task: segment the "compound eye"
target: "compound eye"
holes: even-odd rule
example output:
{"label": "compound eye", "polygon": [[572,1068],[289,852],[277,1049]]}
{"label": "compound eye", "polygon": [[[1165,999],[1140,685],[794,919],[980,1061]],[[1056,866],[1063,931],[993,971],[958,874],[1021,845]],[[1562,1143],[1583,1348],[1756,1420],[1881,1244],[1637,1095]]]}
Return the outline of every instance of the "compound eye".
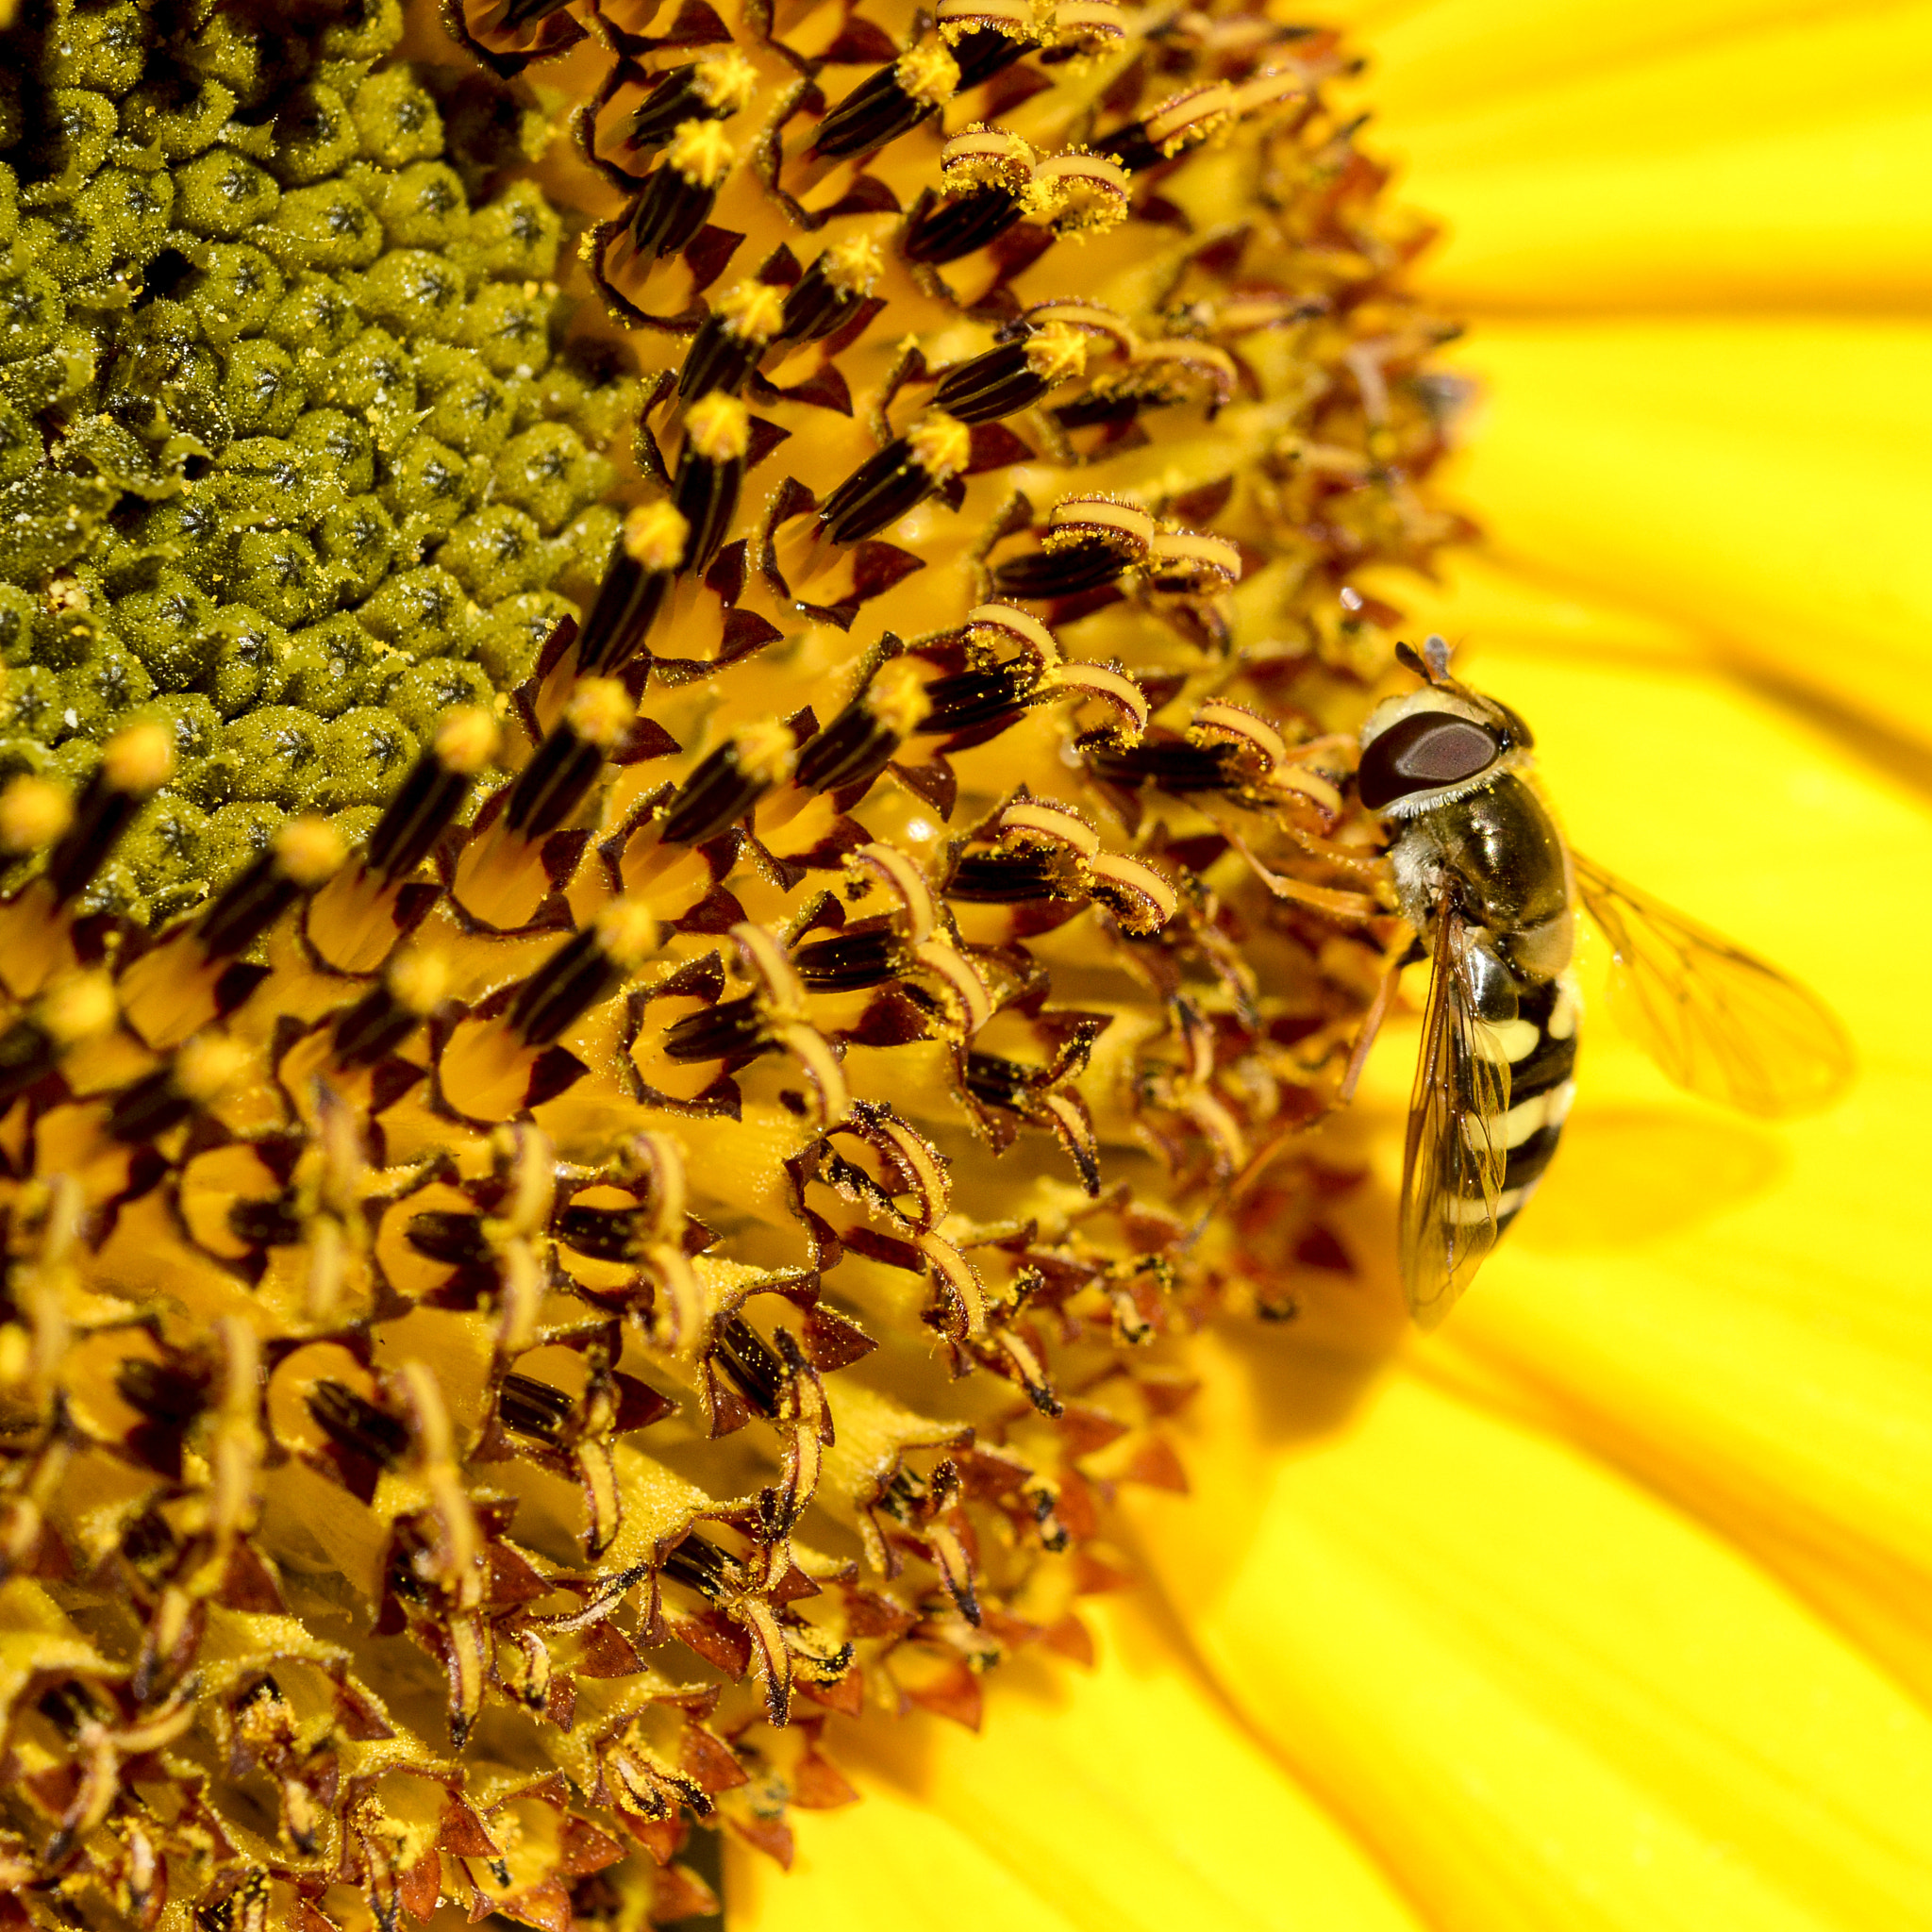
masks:
{"label": "compound eye", "polygon": [[1357,779],[1358,796],[1365,807],[1375,811],[1407,795],[1457,783],[1478,775],[1499,757],[1502,748],[1497,739],[1481,726],[1459,715],[1425,710],[1404,717],[1375,738],[1362,754]]}
{"label": "compound eye", "polygon": [[1513,748],[1528,750],[1535,745],[1534,736],[1524,720],[1511,708],[1496,700],[1491,699],[1502,715]]}

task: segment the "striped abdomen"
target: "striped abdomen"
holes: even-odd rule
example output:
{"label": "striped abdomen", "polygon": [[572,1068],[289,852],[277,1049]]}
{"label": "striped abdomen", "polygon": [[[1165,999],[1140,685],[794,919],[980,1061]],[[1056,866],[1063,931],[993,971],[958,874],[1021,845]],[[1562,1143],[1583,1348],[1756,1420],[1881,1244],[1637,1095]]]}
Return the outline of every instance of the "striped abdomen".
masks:
{"label": "striped abdomen", "polygon": [[1517,1019],[1477,1031],[1481,1045],[1497,1049],[1509,1064],[1509,1107],[1491,1131],[1508,1152],[1496,1208],[1498,1233],[1505,1229],[1533,1192],[1556,1150],[1574,1093],[1580,1001],[1574,975],[1566,971],[1552,980],[1528,986],[1519,992]]}

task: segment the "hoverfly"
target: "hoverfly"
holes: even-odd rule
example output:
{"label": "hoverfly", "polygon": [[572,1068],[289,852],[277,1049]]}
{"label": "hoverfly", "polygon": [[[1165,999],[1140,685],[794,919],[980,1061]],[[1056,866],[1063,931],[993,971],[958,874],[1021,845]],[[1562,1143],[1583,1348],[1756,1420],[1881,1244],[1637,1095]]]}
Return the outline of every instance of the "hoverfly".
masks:
{"label": "hoverfly", "polygon": [[1440,1322],[1534,1191],[1556,1149],[1572,1097],[1581,1005],[1571,968],[1577,907],[1601,928],[1613,952],[1612,1010],[1675,1084],[1759,1116],[1779,1117],[1822,1108],[1842,1091],[1852,1072],[1851,1047],[1836,1018],[1810,993],[1764,961],[1636,891],[1567,846],[1530,776],[1532,734],[1513,709],[1449,676],[1447,644],[1431,636],[1423,656],[1398,645],[1398,657],[1424,682],[1375,708],[1359,733],[1358,797],[1391,825],[1390,858],[1398,903],[1431,966],[1421,1054],[1407,1122],[1400,1226],[1400,1264],[1410,1308],[1424,1326]]}

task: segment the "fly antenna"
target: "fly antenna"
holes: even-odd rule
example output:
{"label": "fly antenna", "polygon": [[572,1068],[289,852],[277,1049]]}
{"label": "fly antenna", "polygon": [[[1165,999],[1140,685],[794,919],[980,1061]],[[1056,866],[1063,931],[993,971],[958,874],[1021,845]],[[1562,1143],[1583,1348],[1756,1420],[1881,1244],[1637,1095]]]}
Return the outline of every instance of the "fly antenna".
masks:
{"label": "fly antenna", "polygon": [[1406,641],[1398,641],[1394,647],[1394,654],[1399,663],[1427,684],[1434,685],[1446,676],[1447,650],[1441,638],[1432,636],[1425,642],[1426,657]]}
{"label": "fly antenna", "polygon": [[1426,663],[1428,679],[1433,685],[1449,681],[1450,647],[1444,638],[1438,634],[1430,634],[1424,641],[1424,653]]}

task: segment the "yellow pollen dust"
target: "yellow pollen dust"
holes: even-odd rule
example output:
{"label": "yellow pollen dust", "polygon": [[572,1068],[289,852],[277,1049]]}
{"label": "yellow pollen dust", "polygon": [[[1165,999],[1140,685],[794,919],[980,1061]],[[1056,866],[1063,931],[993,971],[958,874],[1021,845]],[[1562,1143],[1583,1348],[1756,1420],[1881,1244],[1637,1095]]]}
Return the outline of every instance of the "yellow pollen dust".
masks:
{"label": "yellow pollen dust", "polygon": [[279,830],[273,841],[278,868],[287,878],[307,889],[321,885],[337,873],[346,860],[346,848],[339,830],[323,819],[306,815],[291,820]]}
{"label": "yellow pollen dust", "polygon": [[589,678],[580,680],[572,692],[564,715],[576,736],[606,750],[614,745],[636,718],[636,705],[621,681],[610,678]]}
{"label": "yellow pollen dust", "polygon": [[937,483],[943,483],[965,468],[971,454],[971,432],[966,425],[942,411],[933,410],[913,425],[905,435],[915,462]]}
{"label": "yellow pollen dust", "polygon": [[659,947],[660,934],[658,924],[641,905],[633,900],[620,899],[611,901],[597,914],[596,928],[599,947],[608,958],[626,972],[632,971]]}
{"label": "yellow pollen dust", "polygon": [[481,707],[464,706],[449,711],[438,728],[434,741],[437,759],[447,771],[463,775],[475,775],[495,758],[501,746],[501,730],[491,713]]}
{"label": "yellow pollen dust", "polygon": [[1089,341],[1082,332],[1063,324],[1051,324],[1035,334],[1026,343],[1025,355],[1028,367],[1035,375],[1051,383],[1058,383],[1079,375],[1085,372]]}
{"label": "yellow pollen dust", "polygon": [[448,958],[439,951],[424,949],[400,953],[389,966],[385,979],[390,992],[403,1008],[419,1015],[427,1015],[448,995],[452,975]]}
{"label": "yellow pollen dust", "polygon": [[883,272],[883,258],[878,243],[870,236],[855,235],[829,245],[822,258],[825,277],[837,291],[848,294],[868,294]]}
{"label": "yellow pollen dust", "polygon": [[956,193],[976,187],[998,187],[1016,193],[1025,190],[1032,176],[1037,156],[1029,143],[1010,131],[976,123],[948,142],[941,155],[941,169],[947,188]]}
{"label": "yellow pollen dust", "polygon": [[730,333],[743,341],[759,344],[769,341],[782,326],[785,300],[784,291],[773,284],[748,279],[735,285],[721,297],[716,311]]}
{"label": "yellow pollen dust", "polygon": [[950,44],[956,44],[969,33],[989,28],[1011,39],[1051,42],[1051,5],[1029,6],[1026,0],[941,0],[937,13],[941,33]]}
{"label": "yellow pollen dust", "polygon": [[1030,213],[1052,222],[1058,232],[1077,239],[1113,226],[1126,219],[1130,210],[1131,181],[1125,170],[1111,158],[1075,149],[1040,163],[1027,199]]}
{"label": "yellow pollen dust", "polygon": [[247,1048],[239,1041],[224,1036],[203,1034],[185,1042],[175,1059],[174,1085],[184,1096],[198,1103],[207,1103],[237,1084],[247,1072],[251,1057]]}
{"label": "yellow pollen dust", "polygon": [[718,186],[736,159],[734,148],[718,122],[694,119],[678,124],[665,151],[665,164],[693,186],[709,189]]}
{"label": "yellow pollen dust", "polygon": [[168,780],[175,769],[175,751],[167,729],[158,724],[136,724],[115,735],[104,747],[102,770],[108,787],[126,793],[141,794],[151,792]]}
{"label": "yellow pollen dust", "polygon": [[791,730],[778,720],[766,718],[741,724],[732,735],[733,758],[741,773],[765,784],[774,783],[789,774],[796,757]]}
{"label": "yellow pollen dust", "polygon": [[40,1024],[48,1037],[63,1047],[105,1033],[116,1021],[118,1007],[111,975],[103,970],[73,974],[51,989],[40,1004]]}
{"label": "yellow pollen dust", "polygon": [[691,81],[692,89],[708,105],[723,113],[736,112],[748,104],[758,89],[758,72],[752,63],[740,50],[733,48],[700,60]]}
{"label": "yellow pollen dust", "polygon": [[622,540],[626,555],[645,571],[667,572],[676,568],[682,558],[691,534],[688,521],[671,503],[662,500],[635,507],[626,514],[622,528]]}
{"label": "yellow pollen dust", "polygon": [[936,107],[951,99],[959,86],[959,70],[957,62],[943,45],[927,42],[908,51],[899,60],[893,74],[898,86],[908,97]]}
{"label": "yellow pollen dust", "polygon": [[885,728],[901,738],[908,737],[930,713],[932,706],[924,687],[929,672],[924,671],[912,660],[898,657],[884,663],[874,675],[865,696],[865,707]]}
{"label": "yellow pollen dust", "polygon": [[16,855],[36,851],[53,843],[68,829],[73,818],[73,802],[64,788],[50,779],[25,774],[13,779],[0,794],[0,845]]}
{"label": "yellow pollen dust", "polygon": [[750,431],[749,409],[741,399],[714,391],[694,401],[687,414],[687,435],[690,447],[703,459],[714,463],[741,459],[748,449]]}

